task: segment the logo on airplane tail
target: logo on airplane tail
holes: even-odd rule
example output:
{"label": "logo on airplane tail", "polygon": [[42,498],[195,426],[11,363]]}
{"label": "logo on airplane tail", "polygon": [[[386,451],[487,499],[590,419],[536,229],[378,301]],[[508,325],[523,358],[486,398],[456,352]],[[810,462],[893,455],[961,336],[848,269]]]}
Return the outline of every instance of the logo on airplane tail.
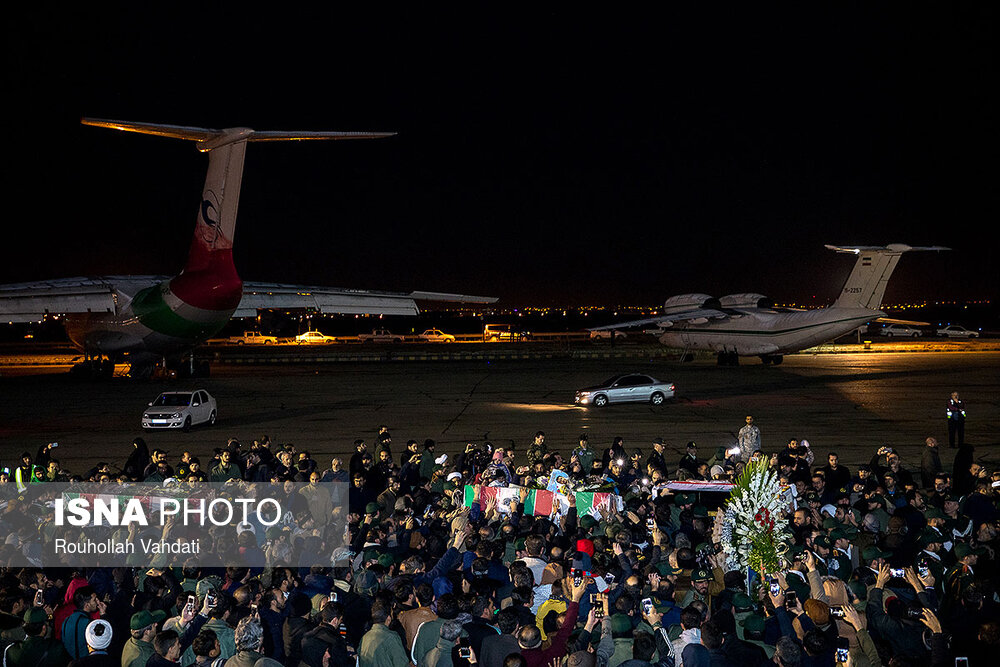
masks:
{"label": "logo on airplane tail", "polygon": [[221,232],[219,218],[221,214],[219,199],[213,191],[206,189],[200,210],[198,229],[198,234],[203,243],[211,249],[223,249],[230,248],[231,244]]}

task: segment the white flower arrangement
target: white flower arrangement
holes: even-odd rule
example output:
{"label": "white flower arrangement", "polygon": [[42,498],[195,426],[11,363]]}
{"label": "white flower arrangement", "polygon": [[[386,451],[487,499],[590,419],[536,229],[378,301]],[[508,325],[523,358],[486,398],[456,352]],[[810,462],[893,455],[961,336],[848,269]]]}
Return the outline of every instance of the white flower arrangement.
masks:
{"label": "white flower arrangement", "polygon": [[784,556],[790,537],[785,513],[788,507],[784,491],[779,483],[777,473],[771,469],[766,458],[750,462],[738,480],[723,511],[719,513],[714,530],[716,542],[722,544],[727,563],[727,570],[743,570],[749,567],[762,575],[780,571],[784,566]]}

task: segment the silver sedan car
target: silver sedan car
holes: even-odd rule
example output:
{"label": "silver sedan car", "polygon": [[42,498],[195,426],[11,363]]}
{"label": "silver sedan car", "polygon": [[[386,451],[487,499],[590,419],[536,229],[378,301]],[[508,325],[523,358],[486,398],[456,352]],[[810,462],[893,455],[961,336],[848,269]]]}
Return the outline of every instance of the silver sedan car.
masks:
{"label": "silver sedan car", "polygon": [[217,417],[217,400],[204,390],[193,391],[180,391],[164,392],[148,405],[142,416],[142,426],[143,430],[160,429],[181,429],[187,432],[192,426],[200,424],[214,425]]}
{"label": "silver sedan car", "polygon": [[660,405],[675,396],[675,384],[667,382],[663,382],[647,375],[641,374],[625,374],[612,377],[600,384],[578,390],[575,396],[575,404],[586,406],[603,407],[611,403],[638,402],[647,402],[653,405]]}

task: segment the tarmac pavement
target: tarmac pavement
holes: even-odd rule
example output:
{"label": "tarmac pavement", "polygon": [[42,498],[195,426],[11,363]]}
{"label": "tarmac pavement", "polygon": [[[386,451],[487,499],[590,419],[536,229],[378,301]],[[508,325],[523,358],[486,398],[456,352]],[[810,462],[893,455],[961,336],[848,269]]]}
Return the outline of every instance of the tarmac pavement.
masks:
{"label": "tarmac pavement", "polygon": [[[754,415],[766,451],[784,446],[791,437],[809,440],[820,466],[831,449],[851,468],[868,460],[878,446],[887,443],[900,450],[905,467],[917,471],[924,438],[937,437],[946,470],[951,468],[944,408],[951,391],[959,391],[969,407],[966,438],[991,468],[1000,465],[1000,352],[858,353],[789,355],[782,366],[763,366],[754,360],[736,368],[720,367],[707,358],[684,364],[671,357],[646,355],[512,359],[497,358],[460,361],[387,361],[250,365],[214,364],[210,379],[135,382],[121,377],[98,383],[27,369],[0,377],[0,458],[3,466],[14,466],[20,453],[51,441],[60,442],[57,455],[65,468],[81,472],[97,461],[124,462],[134,437],[142,434],[151,448],[167,449],[174,460],[186,449],[206,460],[232,436],[247,444],[260,435],[310,451],[325,469],[332,455],[350,455],[355,437],[373,441],[379,423],[389,426],[397,462],[407,440],[435,439],[438,453],[456,454],[469,442],[491,441],[524,450],[536,430],[546,431],[548,447],[568,454],[580,433],[588,433],[592,447],[603,449],[619,434],[632,447],[648,452],[652,437],[660,436],[680,454],[689,439],[698,443],[702,457],[732,443],[747,414]],[[205,388],[219,400],[219,421],[214,427],[182,432],[142,432],[138,424],[143,409],[162,390]],[[573,391],[621,372],[642,372],[677,384],[677,400],[657,408],[644,404],[614,405],[604,409],[584,409],[573,405]]]}

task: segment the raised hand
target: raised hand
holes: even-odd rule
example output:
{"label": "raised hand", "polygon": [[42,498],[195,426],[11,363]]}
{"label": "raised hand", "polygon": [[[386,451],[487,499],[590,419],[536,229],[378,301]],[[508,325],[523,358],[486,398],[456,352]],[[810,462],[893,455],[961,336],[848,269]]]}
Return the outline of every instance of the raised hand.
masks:
{"label": "raised hand", "polygon": [[857,630],[861,630],[866,628],[867,620],[866,616],[859,614],[853,605],[848,604],[842,607],[844,614],[844,620]]}
{"label": "raised hand", "polygon": [[891,577],[890,568],[887,564],[883,564],[879,569],[876,579],[875,587],[880,589],[883,588]]}
{"label": "raised hand", "polygon": [[938,634],[942,632],[942,627],[939,620],[932,610],[924,608],[922,613],[921,622],[930,629],[933,633]]}

